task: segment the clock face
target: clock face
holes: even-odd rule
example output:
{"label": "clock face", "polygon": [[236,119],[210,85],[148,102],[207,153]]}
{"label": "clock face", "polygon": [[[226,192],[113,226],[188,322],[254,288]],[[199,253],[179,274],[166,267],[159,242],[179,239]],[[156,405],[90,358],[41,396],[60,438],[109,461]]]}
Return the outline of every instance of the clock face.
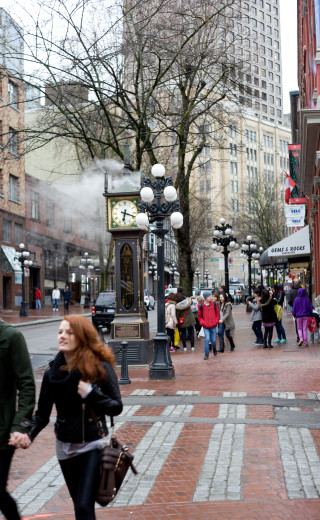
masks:
{"label": "clock face", "polygon": [[114,204],[111,211],[112,223],[112,227],[126,227],[135,225],[138,210],[135,202],[131,200],[120,200]]}

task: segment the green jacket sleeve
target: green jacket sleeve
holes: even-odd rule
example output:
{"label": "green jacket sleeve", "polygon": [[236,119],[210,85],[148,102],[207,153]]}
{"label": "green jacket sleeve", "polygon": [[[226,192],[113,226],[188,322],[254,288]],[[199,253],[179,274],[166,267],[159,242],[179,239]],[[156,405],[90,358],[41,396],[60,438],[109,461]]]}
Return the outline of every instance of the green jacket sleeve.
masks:
{"label": "green jacket sleeve", "polygon": [[35,385],[33,372],[25,340],[22,334],[15,329],[11,335],[9,347],[9,355],[15,380],[17,392],[17,405],[15,414],[11,425],[10,432],[15,432],[28,433],[31,424],[32,414],[35,403]]}

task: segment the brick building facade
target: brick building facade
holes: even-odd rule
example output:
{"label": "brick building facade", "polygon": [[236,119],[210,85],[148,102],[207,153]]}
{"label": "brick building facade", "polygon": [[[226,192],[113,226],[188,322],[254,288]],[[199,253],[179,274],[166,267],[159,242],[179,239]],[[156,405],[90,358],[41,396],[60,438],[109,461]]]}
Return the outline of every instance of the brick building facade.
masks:
{"label": "brick building facade", "polygon": [[312,294],[315,301],[320,295],[320,178],[319,174],[320,168],[320,40],[320,0],[298,0],[298,76],[300,103],[300,130],[301,152],[301,191],[306,196],[307,204],[307,216],[311,231],[312,259]]}

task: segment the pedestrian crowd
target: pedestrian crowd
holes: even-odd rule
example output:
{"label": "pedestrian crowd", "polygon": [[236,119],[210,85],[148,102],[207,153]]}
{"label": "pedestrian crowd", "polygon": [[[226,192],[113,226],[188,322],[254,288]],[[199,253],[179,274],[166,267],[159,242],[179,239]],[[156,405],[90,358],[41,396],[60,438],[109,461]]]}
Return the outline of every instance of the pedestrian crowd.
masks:
{"label": "pedestrian crowd", "polygon": [[[182,343],[183,351],[187,352],[187,339],[190,339],[191,351],[195,351],[195,335],[199,338],[204,338],[204,360],[208,360],[211,351],[214,357],[219,353],[225,352],[225,340],[229,343],[231,352],[235,350],[233,335],[235,324],[232,313],[232,297],[227,292],[225,286],[220,285],[219,290],[205,290],[194,297],[186,297],[181,287],[177,288],[177,292],[171,292],[167,297],[165,304],[165,312],[166,328],[169,339],[169,349],[171,354],[180,348],[179,339]],[[273,349],[275,344],[287,344],[286,332],[282,322],[282,318],[285,301],[285,295],[282,285],[274,284],[270,289],[261,285],[253,288],[253,297],[246,300],[247,307],[251,314],[252,330],[255,336],[254,345],[267,349]],[[295,319],[298,347],[308,347],[308,329],[310,332],[310,343],[319,342],[319,315],[312,306],[305,289],[301,285],[300,280],[294,280],[287,302],[292,308],[292,314]],[[219,343],[219,350],[217,346],[217,339]],[[272,339],[275,331],[276,337]]]}

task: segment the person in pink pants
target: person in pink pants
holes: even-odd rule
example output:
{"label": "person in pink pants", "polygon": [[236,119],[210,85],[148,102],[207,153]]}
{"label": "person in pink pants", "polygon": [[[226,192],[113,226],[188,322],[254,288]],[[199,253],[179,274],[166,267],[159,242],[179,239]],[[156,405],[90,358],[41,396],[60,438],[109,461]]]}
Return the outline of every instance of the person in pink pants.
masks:
{"label": "person in pink pants", "polygon": [[297,324],[297,328],[299,337],[299,341],[298,345],[308,347],[308,330],[307,326],[308,322],[308,317],[311,316],[313,311],[311,303],[308,297],[304,288],[300,288],[298,291],[298,296],[295,300],[293,305],[292,314],[296,318]]}

